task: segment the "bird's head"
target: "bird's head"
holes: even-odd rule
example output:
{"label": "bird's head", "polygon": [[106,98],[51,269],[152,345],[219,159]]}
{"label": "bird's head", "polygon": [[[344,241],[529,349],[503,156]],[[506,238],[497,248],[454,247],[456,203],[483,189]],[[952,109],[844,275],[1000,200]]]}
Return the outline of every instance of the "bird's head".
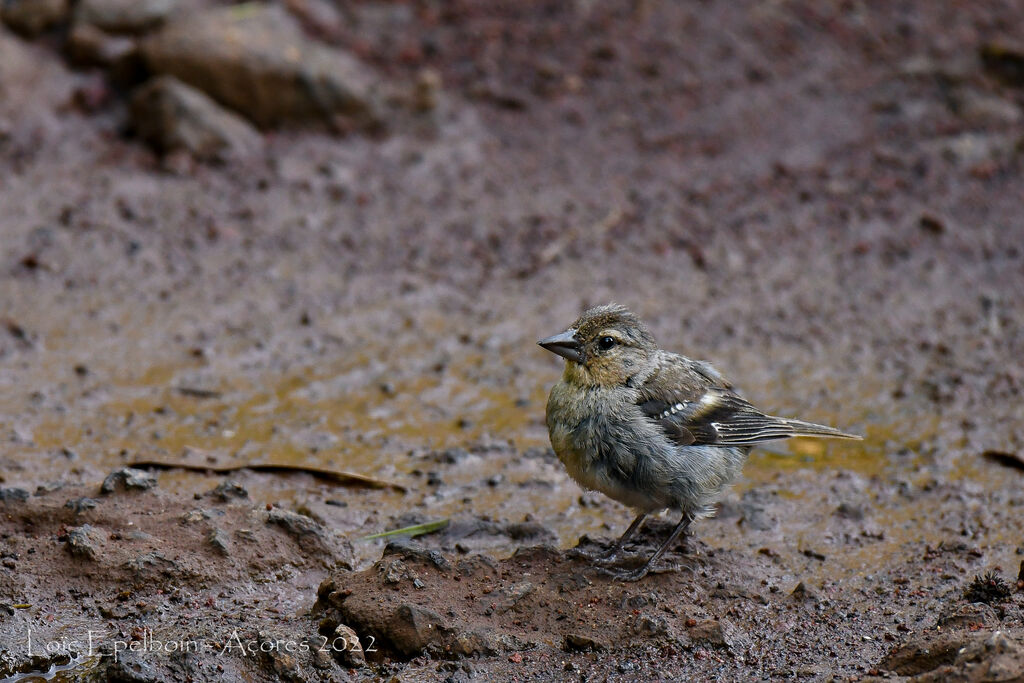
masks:
{"label": "bird's head", "polygon": [[539,341],[540,346],[567,359],[565,378],[569,382],[591,386],[610,387],[624,385],[632,378],[645,371],[657,346],[649,330],[631,311],[621,305],[609,304],[592,308],[583,313],[566,331]]}

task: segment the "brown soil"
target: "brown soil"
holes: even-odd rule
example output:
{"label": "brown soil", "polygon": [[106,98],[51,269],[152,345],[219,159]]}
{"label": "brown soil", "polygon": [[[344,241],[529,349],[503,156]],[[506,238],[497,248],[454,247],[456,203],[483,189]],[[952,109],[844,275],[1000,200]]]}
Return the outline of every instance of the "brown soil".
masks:
{"label": "brown soil", "polygon": [[[1024,548],[1020,470],[1005,466],[1024,450],[1024,299],[1021,51],[1008,40],[1024,32],[1024,9],[1010,3],[700,2],[425,2],[351,3],[356,23],[327,36],[394,83],[413,82],[426,66],[442,78],[441,101],[431,116],[398,121],[385,136],[271,131],[261,157],[218,166],[156,155],[126,133],[127,96],[100,71],[71,70],[59,52],[60,30],[31,42],[0,32],[0,677],[55,671],[60,680],[639,680],[913,677],[923,680],[1024,681],[1024,627],[1017,574]],[[662,346],[712,361],[764,409],[865,434],[863,443],[796,441],[753,453],[744,479],[671,561],[681,568],[628,585],[613,581],[563,549],[605,544],[630,522],[630,511],[572,484],[547,446],[542,402],[560,367],[534,340],[561,330],[587,305],[611,300],[628,304],[650,322]],[[302,474],[161,471],[99,491],[106,476],[139,459],[218,464],[273,462],[339,468],[403,483],[408,491],[341,486]],[[445,518],[446,530],[386,545],[365,535]],[[673,521],[668,517],[642,534],[637,551],[652,547]],[[359,636],[365,663],[348,646],[352,634]]]}

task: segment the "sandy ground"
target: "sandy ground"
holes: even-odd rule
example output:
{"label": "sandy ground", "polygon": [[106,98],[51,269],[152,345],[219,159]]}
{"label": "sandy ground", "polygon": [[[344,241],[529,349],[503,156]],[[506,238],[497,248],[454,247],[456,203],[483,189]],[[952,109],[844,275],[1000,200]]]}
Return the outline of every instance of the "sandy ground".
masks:
{"label": "sandy ground", "polygon": [[[1010,41],[1024,32],[1024,10],[1009,3],[867,5],[854,2],[356,3],[362,23],[333,38],[391,82],[413,81],[424,66],[441,76],[441,102],[429,119],[374,136],[272,131],[259,158],[219,165],[160,158],[126,133],[126,97],[97,71],[69,69],[49,36],[31,42],[0,32],[0,675],[25,680],[48,671],[60,680],[697,680],[808,679],[1024,680],[1024,630],[1017,576],[1024,549],[1021,472],[982,455],[1024,453],[1024,346],[1023,91]],[[681,570],[620,585],[563,553],[577,543],[604,544],[628,524],[631,512],[571,483],[548,448],[543,401],[561,366],[534,341],[563,329],[586,306],[613,300],[628,304],[649,321],[662,346],[712,361],[764,409],[863,433],[864,443],[793,442],[757,452],[716,518],[699,523]],[[337,485],[303,474],[158,471],[103,480],[137,459],[224,465],[274,462],[344,469],[400,483],[406,491]],[[448,517],[448,529],[409,541],[360,540],[370,533]],[[1007,584],[1007,596],[990,582],[964,596],[975,577],[988,571]],[[1008,46],[1002,65],[980,58],[990,45]],[[649,547],[672,519],[640,538]]]}

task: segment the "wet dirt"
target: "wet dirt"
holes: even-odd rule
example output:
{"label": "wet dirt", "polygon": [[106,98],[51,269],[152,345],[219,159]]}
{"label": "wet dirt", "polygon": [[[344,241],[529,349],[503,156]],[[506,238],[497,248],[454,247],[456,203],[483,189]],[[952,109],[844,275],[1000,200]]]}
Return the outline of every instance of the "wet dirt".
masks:
{"label": "wet dirt", "polygon": [[[125,133],[126,97],[97,72],[69,70],[49,35],[31,42],[0,32],[0,675],[133,680],[638,680],[919,677],[923,680],[1022,680],[1024,635],[1016,576],[1024,551],[1021,473],[980,456],[985,450],[1024,451],[1022,132],[1024,91],[980,57],[1024,32],[1024,11],[1009,3],[864,5],[860,3],[464,2],[352,3],[356,23],[331,37],[391,81],[410,81],[430,67],[443,83],[437,110],[384,136],[268,132],[264,156],[220,166],[161,159]],[[711,361],[765,410],[864,433],[864,443],[795,441],[757,450],[715,518],[696,524],[688,551],[668,555],[681,571],[618,584],[563,551],[606,544],[629,524],[631,512],[571,483],[548,447],[542,406],[561,364],[534,342],[565,327],[586,306],[613,300],[630,305],[649,322],[662,346]],[[155,486],[99,492],[108,474],[142,459],[217,463],[274,462],[339,468],[403,483],[408,491],[330,485],[305,474],[154,472]],[[447,529],[410,540],[361,540],[371,533],[447,518]],[[990,571],[1006,582],[1010,595],[982,593],[989,605],[963,597],[974,578]],[[670,515],[641,535],[636,552],[652,547],[672,522]]]}

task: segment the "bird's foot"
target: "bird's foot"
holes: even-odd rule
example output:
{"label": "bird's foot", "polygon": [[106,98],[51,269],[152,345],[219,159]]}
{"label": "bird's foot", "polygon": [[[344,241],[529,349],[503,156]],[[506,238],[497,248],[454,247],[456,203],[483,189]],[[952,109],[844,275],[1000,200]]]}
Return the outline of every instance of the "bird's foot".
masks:
{"label": "bird's foot", "polygon": [[619,559],[619,552],[613,548],[598,552],[588,552],[575,548],[566,551],[566,555],[571,558],[582,559],[594,564],[615,564]]}
{"label": "bird's foot", "polygon": [[677,573],[683,570],[692,570],[693,568],[690,563],[676,564],[656,564],[646,563],[640,566],[630,569],[612,569],[599,566],[594,568],[595,572],[611,577],[614,581],[629,582],[635,582],[651,574]]}
{"label": "bird's foot", "polygon": [[614,581],[629,582],[634,582],[644,578],[650,571],[646,564],[637,568],[631,569],[609,569],[601,567],[594,568],[600,573],[611,577]]}

